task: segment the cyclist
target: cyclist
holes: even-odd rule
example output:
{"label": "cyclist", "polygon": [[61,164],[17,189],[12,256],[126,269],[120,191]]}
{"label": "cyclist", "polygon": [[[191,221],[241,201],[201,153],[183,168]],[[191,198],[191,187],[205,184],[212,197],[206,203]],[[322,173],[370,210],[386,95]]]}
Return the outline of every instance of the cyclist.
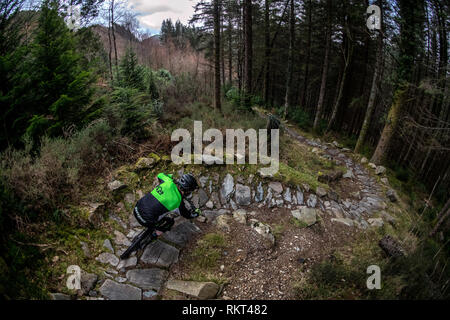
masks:
{"label": "cyclist", "polygon": [[167,215],[177,208],[182,216],[189,219],[198,217],[201,213],[200,209],[196,208],[189,202],[191,208],[187,209],[184,203],[183,199],[193,191],[197,189],[198,185],[196,180],[192,174],[183,174],[181,178],[174,181],[172,174],[159,173],[157,177],[160,184],[138,201],[133,211],[136,220],[142,225],[154,231],[151,238],[155,238],[165,232],[170,230],[174,223],[174,219]]}

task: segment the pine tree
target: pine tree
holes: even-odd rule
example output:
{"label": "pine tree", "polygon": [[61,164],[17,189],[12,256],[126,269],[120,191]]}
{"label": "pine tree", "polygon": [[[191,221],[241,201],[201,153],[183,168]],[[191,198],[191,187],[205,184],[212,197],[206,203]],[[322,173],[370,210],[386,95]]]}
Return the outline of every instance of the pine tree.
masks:
{"label": "pine tree", "polygon": [[92,75],[89,71],[81,70],[81,57],[76,51],[74,38],[63,19],[58,13],[58,1],[45,1],[42,5],[37,34],[31,49],[31,58],[29,63],[25,64],[23,72],[17,80],[19,84],[17,92],[23,95],[16,98],[16,103],[25,106],[26,114],[29,118],[29,125],[26,130],[32,137],[37,138],[43,134],[57,135],[62,133],[62,127],[69,125],[81,125],[84,112],[83,107],[89,103],[93,92],[90,85],[94,80]]}
{"label": "pine tree", "polygon": [[144,90],[144,83],[143,74],[142,70],[138,64],[137,57],[133,50],[129,47],[120,62],[120,85],[124,87],[135,88],[135,89]]}

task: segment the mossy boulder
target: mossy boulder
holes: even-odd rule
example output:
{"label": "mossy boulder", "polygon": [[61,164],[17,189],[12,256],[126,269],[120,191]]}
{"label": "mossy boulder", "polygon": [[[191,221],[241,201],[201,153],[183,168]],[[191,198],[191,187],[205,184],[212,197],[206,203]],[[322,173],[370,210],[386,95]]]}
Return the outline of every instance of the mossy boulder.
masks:
{"label": "mossy boulder", "polygon": [[158,161],[153,158],[148,158],[142,157],[140,158],[139,158],[134,167],[134,171],[137,172],[148,170],[152,169],[156,164]]}

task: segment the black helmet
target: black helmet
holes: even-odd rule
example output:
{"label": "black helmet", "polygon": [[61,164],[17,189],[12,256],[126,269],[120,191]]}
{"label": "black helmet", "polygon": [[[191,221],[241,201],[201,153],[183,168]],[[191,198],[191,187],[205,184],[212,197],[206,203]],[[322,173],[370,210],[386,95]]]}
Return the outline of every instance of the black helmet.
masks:
{"label": "black helmet", "polygon": [[178,180],[178,184],[181,190],[188,193],[193,191],[199,187],[195,178],[192,174],[188,173],[189,174],[183,174],[181,178]]}

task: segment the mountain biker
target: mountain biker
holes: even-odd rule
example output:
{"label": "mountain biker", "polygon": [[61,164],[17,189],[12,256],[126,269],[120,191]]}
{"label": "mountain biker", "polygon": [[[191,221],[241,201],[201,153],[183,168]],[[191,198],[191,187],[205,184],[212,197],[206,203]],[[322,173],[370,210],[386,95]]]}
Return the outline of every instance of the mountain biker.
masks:
{"label": "mountain biker", "polygon": [[183,174],[181,178],[174,181],[172,174],[159,173],[157,177],[159,181],[159,185],[139,200],[136,205],[133,211],[136,220],[142,225],[153,230],[152,237],[155,238],[165,232],[170,230],[174,223],[174,219],[168,216],[168,213],[178,208],[181,216],[190,219],[198,217],[201,212],[198,208],[196,208],[191,204],[192,208],[188,210],[185,205],[183,199],[198,187],[197,181],[191,173]]}

